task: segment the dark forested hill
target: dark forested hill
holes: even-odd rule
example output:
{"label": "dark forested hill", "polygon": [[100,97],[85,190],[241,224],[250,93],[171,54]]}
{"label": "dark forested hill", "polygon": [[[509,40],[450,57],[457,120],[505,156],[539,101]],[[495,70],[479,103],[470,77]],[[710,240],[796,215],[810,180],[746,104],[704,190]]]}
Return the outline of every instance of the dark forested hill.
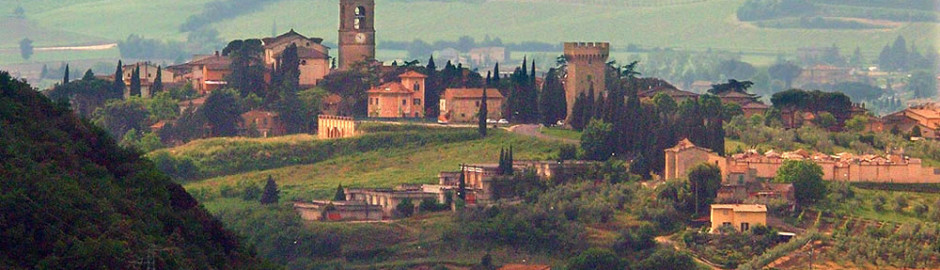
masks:
{"label": "dark forested hill", "polygon": [[158,171],[137,153],[120,147],[102,130],[75,117],[71,111],[48,100],[25,83],[11,79],[9,74],[0,71],[0,269],[148,269],[151,265],[158,269],[258,269],[266,267],[249,250],[240,245],[233,234],[223,229],[222,223],[212,217],[180,186]]}

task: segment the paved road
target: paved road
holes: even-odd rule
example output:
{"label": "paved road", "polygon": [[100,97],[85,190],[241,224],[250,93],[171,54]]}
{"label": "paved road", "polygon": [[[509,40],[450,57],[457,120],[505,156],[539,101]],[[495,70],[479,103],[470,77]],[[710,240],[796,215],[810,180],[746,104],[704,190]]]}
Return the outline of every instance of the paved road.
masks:
{"label": "paved road", "polygon": [[580,144],[580,141],[578,140],[569,139],[556,137],[546,135],[540,132],[540,125],[525,124],[527,125],[518,125],[512,126],[508,128],[509,131],[514,133],[526,136],[534,137],[539,139],[559,141],[570,144]]}

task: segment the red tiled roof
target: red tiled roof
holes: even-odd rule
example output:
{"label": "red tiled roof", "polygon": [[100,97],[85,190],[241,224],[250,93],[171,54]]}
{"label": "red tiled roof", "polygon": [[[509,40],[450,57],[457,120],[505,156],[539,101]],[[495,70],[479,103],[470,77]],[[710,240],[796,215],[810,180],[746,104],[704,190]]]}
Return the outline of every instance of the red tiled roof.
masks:
{"label": "red tiled roof", "polygon": [[253,110],[246,112],[241,115],[243,118],[246,117],[256,118],[261,117],[276,117],[279,115],[275,112],[266,111],[260,110]]}
{"label": "red tiled roof", "polygon": [[415,92],[407,88],[399,82],[390,82],[381,85],[377,87],[371,89],[366,93],[412,93]]}
{"label": "red tiled roof", "polygon": [[[303,59],[327,59],[330,57],[324,53],[311,48],[303,47],[298,47],[297,52],[298,58]],[[275,58],[279,57],[283,54],[283,50],[274,55]]]}
{"label": "red tiled roof", "polygon": [[427,76],[418,72],[414,71],[408,71],[398,76],[401,78],[427,78]]}
{"label": "red tiled roof", "polygon": [[[481,99],[483,94],[483,88],[448,88],[442,96],[447,97],[458,98]],[[505,98],[495,89],[487,89],[487,98],[491,98],[500,99]]]}
{"label": "red tiled roof", "polygon": [[768,109],[771,107],[770,106],[760,102],[749,102],[749,103],[742,105],[742,109]]}

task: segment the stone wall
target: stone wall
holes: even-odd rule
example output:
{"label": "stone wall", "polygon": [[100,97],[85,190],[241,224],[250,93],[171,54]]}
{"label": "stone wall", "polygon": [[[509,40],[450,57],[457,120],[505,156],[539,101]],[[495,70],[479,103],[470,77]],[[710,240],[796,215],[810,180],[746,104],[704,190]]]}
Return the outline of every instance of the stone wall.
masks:
{"label": "stone wall", "polygon": [[575,101],[580,93],[590,90],[593,85],[595,99],[601,96],[599,94],[606,90],[606,65],[609,54],[609,43],[603,42],[570,42],[564,44],[564,55],[568,62],[567,71],[567,76],[565,86],[568,116],[573,115],[572,112]]}

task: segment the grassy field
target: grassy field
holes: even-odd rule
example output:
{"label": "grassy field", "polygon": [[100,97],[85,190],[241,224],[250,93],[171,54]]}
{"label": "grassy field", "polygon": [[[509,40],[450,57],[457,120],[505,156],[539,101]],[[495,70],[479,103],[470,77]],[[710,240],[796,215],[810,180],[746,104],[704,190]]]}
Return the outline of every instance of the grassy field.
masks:
{"label": "grassy field", "polygon": [[[546,1],[490,1],[474,3],[377,0],[376,22],[378,42],[385,40],[404,41],[422,39],[430,42],[443,39],[454,40],[466,34],[481,41],[485,35],[502,38],[504,42],[537,41],[547,42],[578,41],[610,41],[615,49],[622,49],[631,43],[646,47],[667,47],[692,50],[720,49],[754,55],[793,53],[798,47],[839,45],[847,52],[858,45],[869,56],[875,55],[898,35],[903,35],[916,44],[936,44],[936,37],[940,34],[936,23],[905,23],[894,29],[855,30],[765,29],[737,21],[734,10],[745,0],[674,1],[667,5],[651,6],[646,2],[629,2],[622,5],[586,5]],[[178,32],[178,27],[188,16],[199,13],[208,0],[184,1],[103,0],[51,1],[0,0],[0,6],[12,7],[22,4],[28,19],[44,30],[35,30],[36,46],[67,45],[101,39],[112,41],[122,40],[130,34],[140,34],[151,38],[183,40],[186,34]],[[213,24],[225,39],[269,36],[275,23],[280,33],[292,28],[309,36],[318,36],[335,43],[338,21],[337,0],[322,1],[282,0],[270,4],[261,11]],[[19,31],[3,31],[0,35],[0,48],[10,48],[25,35]],[[84,37],[60,39],[68,33]],[[0,57],[0,64],[12,60],[8,57]],[[754,61],[764,62],[769,58],[762,56]],[[0,23],[5,29],[16,25]]]}
{"label": "grassy field", "polygon": [[573,130],[561,128],[546,128],[542,127],[544,128],[540,128],[540,133],[550,136],[567,139],[576,140],[581,140],[581,132]]}
{"label": "grassy field", "polygon": [[[393,147],[355,154],[343,155],[310,164],[300,164],[228,175],[193,182],[185,185],[187,189],[207,189],[216,194],[219,187],[225,185],[235,186],[238,182],[246,180],[261,184],[269,175],[275,178],[283,191],[282,198],[297,198],[304,199],[321,198],[331,195],[337,185],[360,187],[392,187],[399,184],[412,183],[436,183],[438,171],[457,170],[460,163],[493,163],[497,162],[499,149],[513,145],[516,159],[545,159],[557,154],[558,144],[520,136],[499,131],[484,139],[451,143],[426,145],[422,147]],[[190,151],[184,148],[168,150],[172,152]],[[208,152],[215,151],[210,149],[204,149]],[[276,138],[272,140],[284,140]]]}

